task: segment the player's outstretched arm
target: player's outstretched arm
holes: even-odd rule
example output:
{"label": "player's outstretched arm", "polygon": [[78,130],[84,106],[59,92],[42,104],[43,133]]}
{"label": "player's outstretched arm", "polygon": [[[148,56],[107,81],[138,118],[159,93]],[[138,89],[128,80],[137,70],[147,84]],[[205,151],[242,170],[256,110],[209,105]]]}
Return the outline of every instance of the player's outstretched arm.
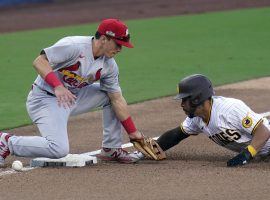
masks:
{"label": "player's outstretched arm", "polygon": [[[156,142],[158,146],[156,152],[160,152],[161,153],[157,154],[161,159],[157,159],[160,160],[165,159],[166,157],[165,151],[176,145],[181,141],[190,136],[184,133],[183,133],[180,127],[176,127],[176,128],[169,130],[164,133],[160,136]],[[139,158],[137,159],[142,159],[145,157],[150,157],[142,153],[134,152],[134,154]]]}
{"label": "player's outstretched arm", "polygon": [[131,117],[129,112],[127,103],[123,96],[122,96],[121,92],[116,92],[114,93],[108,93],[108,95],[111,101],[112,107],[117,117],[121,122],[126,131],[131,139],[140,139],[143,137],[142,135],[137,129]]}
{"label": "player's outstretched arm", "polygon": [[133,143],[134,147],[141,152],[146,156],[156,160],[162,160],[166,158],[166,155],[156,142],[156,141],[149,137],[145,136],[137,130],[131,118],[129,113],[127,104],[125,100],[120,92],[116,93],[108,93],[108,95],[111,101],[112,107],[115,112],[117,117],[121,122],[122,124],[129,136],[131,143]]}
{"label": "player's outstretched arm", "polygon": [[185,134],[179,126],[164,133],[158,138],[157,142],[162,149],[164,151],[165,151],[176,145],[181,141],[190,136],[186,134]]}
{"label": "player's outstretched arm", "polygon": [[116,114],[117,118],[121,121],[125,120],[126,118],[130,116],[127,105],[126,101],[122,95],[121,92],[116,92],[114,93],[108,93],[108,95],[111,101],[112,107]]}
{"label": "player's outstretched arm", "polygon": [[232,167],[239,166],[246,164],[256,156],[257,152],[259,152],[264,145],[270,137],[270,132],[266,126],[261,122],[254,131],[253,134],[254,136],[252,140],[250,145],[248,145],[248,147],[236,156],[228,161],[227,164],[228,167]]}

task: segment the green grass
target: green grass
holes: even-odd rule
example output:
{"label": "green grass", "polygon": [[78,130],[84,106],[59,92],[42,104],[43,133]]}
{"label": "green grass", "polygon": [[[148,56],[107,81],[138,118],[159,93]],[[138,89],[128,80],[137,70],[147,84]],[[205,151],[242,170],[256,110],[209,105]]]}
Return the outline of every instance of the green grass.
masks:
{"label": "green grass", "polygon": [[[176,85],[181,78],[192,73],[202,73],[208,75],[216,85],[270,75],[269,65],[270,39],[269,35],[270,29],[270,8],[255,9],[194,15],[127,21],[135,49],[123,49],[123,52],[116,57],[120,70],[120,81],[125,98],[131,103],[174,94],[176,90]],[[32,62],[42,48],[49,46],[61,38],[68,35],[88,35],[95,32],[97,24],[90,24],[32,31],[27,31],[0,35],[1,74],[0,117],[0,129],[18,126],[30,123],[25,107],[25,101],[32,82],[37,75],[32,67]]]}

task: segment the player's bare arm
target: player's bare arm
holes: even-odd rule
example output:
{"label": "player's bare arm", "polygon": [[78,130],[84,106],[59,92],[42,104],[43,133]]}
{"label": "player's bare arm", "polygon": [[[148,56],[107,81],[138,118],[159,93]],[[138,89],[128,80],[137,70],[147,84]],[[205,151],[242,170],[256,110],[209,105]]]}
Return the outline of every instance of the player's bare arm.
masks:
{"label": "player's bare arm", "polygon": [[146,156],[156,160],[162,160],[166,158],[166,156],[162,149],[159,147],[158,143],[151,138],[143,135],[142,133],[137,130],[132,119],[128,110],[128,107],[126,101],[122,95],[121,92],[116,92],[114,93],[108,93],[112,106],[113,110],[128,134],[131,142],[136,149]]}
{"label": "player's bare arm", "polygon": [[254,131],[253,134],[254,137],[253,138],[250,145],[256,150],[256,152],[260,151],[261,149],[265,144],[270,137],[270,132],[268,128],[267,130],[267,126],[266,128],[262,121],[260,123]]}
{"label": "player's bare arm", "polygon": [[45,54],[43,54],[39,55],[33,62],[33,65],[38,74],[44,79],[48,73],[52,72],[53,71],[52,68],[49,63]]}
{"label": "player's bare arm", "polygon": [[50,65],[45,54],[41,54],[34,60],[33,65],[39,75],[54,88],[55,95],[59,104],[59,106],[67,107],[71,107],[74,103],[76,98],[76,96],[72,94],[69,90],[64,87],[54,74],[54,73],[51,66]]}
{"label": "player's bare arm", "polygon": [[119,119],[129,135],[130,139],[138,139],[142,138],[142,134],[134,127],[133,126],[130,131],[129,128],[131,127],[125,127],[126,126],[130,126],[130,123],[134,123],[131,121],[130,114],[128,108],[127,102],[126,101],[122,95],[121,92],[116,92],[114,93],[108,93],[112,106],[113,109],[116,114],[117,118]]}
{"label": "player's bare arm", "polygon": [[119,120],[122,121],[124,120],[130,116],[130,114],[127,107],[127,103],[126,101],[120,92],[117,92],[113,93],[108,93],[108,95],[111,101],[112,106]]}

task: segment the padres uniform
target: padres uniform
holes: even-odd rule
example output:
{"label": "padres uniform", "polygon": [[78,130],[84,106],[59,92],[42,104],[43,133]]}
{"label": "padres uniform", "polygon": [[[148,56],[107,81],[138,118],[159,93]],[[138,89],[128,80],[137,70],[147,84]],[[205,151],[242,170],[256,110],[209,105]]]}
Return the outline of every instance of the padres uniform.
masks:
{"label": "padres uniform", "polygon": [[[93,36],[74,36],[63,38],[50,47],[43,49],[42,53],[45,53],[49,62],[59,79],[67,89],[71,91],[77,98],[75,104],[70,108],[64,108],[59,106],[53,90],[39,75],[33,84],[33,88],[30,92],[27,99],[27,109],[30,116],[34,123],[36,123],[43,137],[35,136],[24,137],[16,136],[11,137],[9,141],[9,150],[15,155],[19,156],[36,157],[40,156],[49,157],[61,157],[69,152],[69,144],[67,132],[67,123],[69,116],[87,112],[94,108],[103,107],[103,147],[112,148],[120,148],[122,143],[121,124],[115,115],[106,92],[121,92],[118,77],[118,67],[114,59],[103,56],[98,58],[93,58],[92,45]],[[91,135],[91,131],[87,134]]]}
{"label": "padres uniform", "polygon": [[[187,117],[181,125],[182,131],[188,135],[194,135],[203,134],[219,145],[236,152],[240,152],[250,144],[253,137],[253,132],[261,122],[270,130],[270,126],[268,120],[260,115],[251,110],[243,101],[237,99],[218,96],[213,96],[211,102],[210,119],[206,124],[201,117],[197,117],[191,118]],[[265,155],[269,154],[270,148],[270,138],[258,153],[258,155]]]}

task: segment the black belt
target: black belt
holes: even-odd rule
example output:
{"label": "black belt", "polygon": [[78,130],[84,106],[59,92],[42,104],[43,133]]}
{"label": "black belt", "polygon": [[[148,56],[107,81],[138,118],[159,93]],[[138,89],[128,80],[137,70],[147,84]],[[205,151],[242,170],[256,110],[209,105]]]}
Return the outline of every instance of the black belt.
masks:
{"label": "black belt", "polygon": [[48,91],[41,88],[35,83],[33,83],[32,88],[33,90],[33,86],[35,86],[39,88],[41,90],[45,92],[49,95],[55,97],[57,97],[52,93],[48,92]]}

